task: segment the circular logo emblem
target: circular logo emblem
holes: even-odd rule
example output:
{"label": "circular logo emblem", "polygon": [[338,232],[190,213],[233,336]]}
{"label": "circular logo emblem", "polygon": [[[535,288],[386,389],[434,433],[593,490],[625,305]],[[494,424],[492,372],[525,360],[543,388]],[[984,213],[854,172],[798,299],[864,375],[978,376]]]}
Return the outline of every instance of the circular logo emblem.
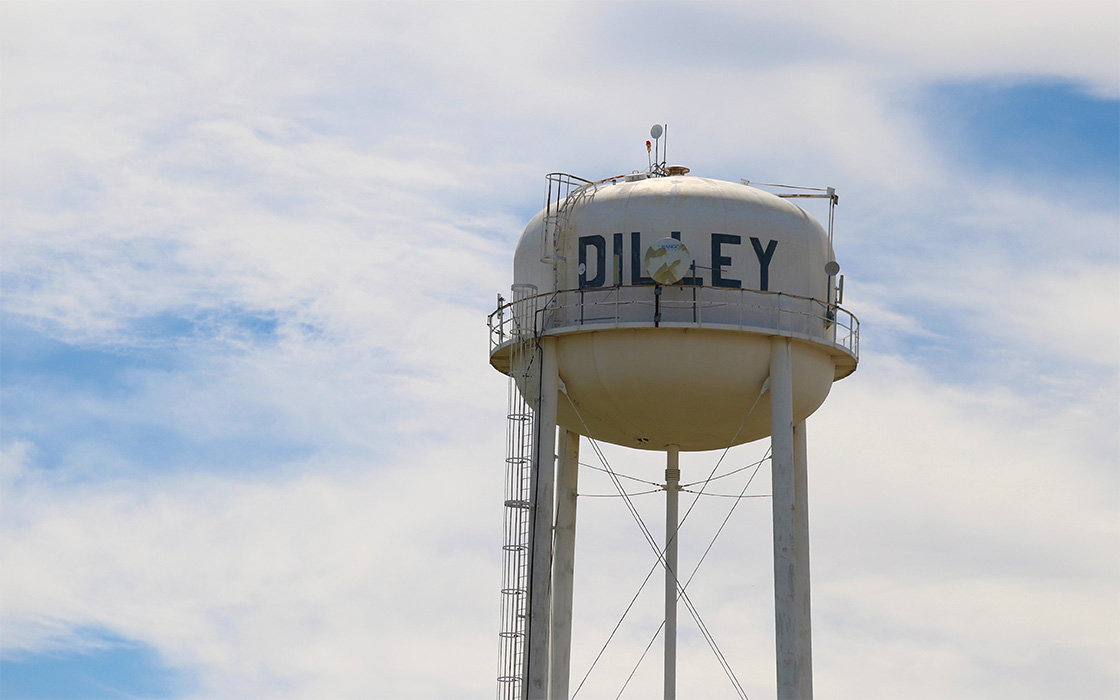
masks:
{"label": "circular logo emblem", "polygon": [[692,262],[692,258],[688,250],[681,241],[671,238],[663,238],[649,247],[644,254],[643,265],[648,276],[660,284],[667,285],[673,285],[680,281],[688,272]]}

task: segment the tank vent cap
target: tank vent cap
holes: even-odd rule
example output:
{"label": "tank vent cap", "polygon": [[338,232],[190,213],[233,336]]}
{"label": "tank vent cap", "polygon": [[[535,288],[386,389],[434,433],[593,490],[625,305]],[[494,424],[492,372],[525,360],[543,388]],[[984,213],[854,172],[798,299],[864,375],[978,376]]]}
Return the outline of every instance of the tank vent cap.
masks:
{"label": "tank vent cap", "polygon": [[684,175],[690,172],[690,168],[680,165],[670,165],[665,168],[666,175],[673,176]]}

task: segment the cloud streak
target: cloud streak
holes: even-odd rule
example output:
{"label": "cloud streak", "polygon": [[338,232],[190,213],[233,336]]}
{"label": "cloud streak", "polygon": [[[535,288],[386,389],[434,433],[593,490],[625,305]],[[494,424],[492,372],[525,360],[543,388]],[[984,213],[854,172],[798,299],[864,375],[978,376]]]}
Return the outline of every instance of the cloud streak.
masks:
{"label": "cloud streak", "polygon": [[[1053,81],[1116,105],[1116,9],[1109,3],[983,3],[965,13],[938,3],[798,6],[502,5],[162,5],[147,9],[10,3],[3,8],[0,228],[4,325],[0,613],[5,661],[139,640],[190,677],[182,695],[472,697],[492,694],[499,577],[504,379],[486,366],[485,315],[510,282],[513,244],[543,198],[542,174],[560,169],[595,178],[646,166],[641,146],[651,122],[668,121],[672,154],[699,174],[838,187],[837,245],[851,309],[863,319],[863,364],[809,423],[817,688],[828,697],[1108,697],[1117,694],[1117,498],[1117,208],[1107,170],[1063,171],[1072,185],[1038,187],[1039,173],[990,161],[940,125],[929,95],[965,81],[979,91]],[[695,583],[694,596],[752,697],[774,693],[768,503],[756,498],[741,506]],[[582,675],[652,562],[632,524],[606,500],[582,500],[573,669]],[[585,694],[614,694],[657,626],[657,596],[648,592]],[[732,693],[695,634],[682,629],[682,681],[690,694],[722,698]],[[726,511],[704,502],[684,535],[701,548]],[[608,450],[617,467],[656,480],[660,465],[649,455]],[[657,674],[647,659],[629,692],[656,695]],[[707,474],[716,455],[686,455],[686,474]],[[736,466],[762,457],[755,444],[731,453]]]}

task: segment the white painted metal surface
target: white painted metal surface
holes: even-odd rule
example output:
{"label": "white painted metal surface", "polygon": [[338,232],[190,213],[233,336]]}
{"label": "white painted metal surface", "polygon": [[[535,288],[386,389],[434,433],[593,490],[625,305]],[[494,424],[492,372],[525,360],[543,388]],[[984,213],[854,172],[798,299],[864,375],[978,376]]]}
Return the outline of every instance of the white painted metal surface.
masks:
{"label": "white painted metal surface", "polygon": [[812,697],[811,660],[809,618],[808,528],[804,449],[796,447],[793,410],[793,378],[790,341],[784,338],[774,338],[771,342],[769,388],[772,430],[771,438],[772,496],[773,519],[777,686],[778,700],[802,700]]}
{"label": "white painted metal surface", "polygon": [[543,700],[548,698],[552,539],[555,480],[556,432],[556,411],[559,388],[555,338],[540,338],[541,354],[540,394],[536,426],[537,444],[534,452],[532,544],[530,554],[532,569],[530,579],[528,632],[527,630],[526,697],[530,700]]}
{"label": "white painted metal surface", "polygon": [[[534,459],[532,574],[525,683],[526,698],[568,697],[574,555],[576,462],[579,435],[633,448],[667,451],[666,490],[665,697],[676,697],[676,555],[678,451],[712,450],[772,436],[775,606],[778,698],[812,698],[805,420],[823,403],[833,382],[854,372],[858,359],[858,320],[835,304],[836,267],[829,234],[807,213],[785,200],[748,185],[680,175],[681,168],[667,176],[623,177],[596,183],[560,174],[551,175],[548,204],[527,226],[515,253],[515,285],[539,289],[536,316],[524,319],[511,307],[491,316],[491,364],[507,374],[516,369],[510,354],[518,328],[533,327],[541,349],[540,383],[518,382],[519,390],[536,409],[538,443]],[[656,284],[642,258],[651,243],[678,240],[691,257],[681,277],[682,260]],[[555,461],[557,425],[561,428],[560,461]]]}
{"label": "white painted metal surface", "polygon": [[[761,405],[744,425],[747,409],[740,397],[757,394],[768,375],[768,336],[778,333],[804,341],[794,349],[795,376],[794,413],[801,421],[821,405],[835,379],[854,370],[857,352],[855,318],[845,314],[847,326],[836,323],[841,312],[831,303],[830,276],[824,268],[833,259],[827,233],[810,215],[782,198],[743,184],[686,176],[583,185],[559,212],[554,205],[531,220],[515,252],[515,281],[535,285],[550,298],[542,300],[544,332],[558,338],[558,365],[569,396],[595,438],[636,448],[663,450],[671,443],[686,451],[717,449],[769,435],[768,405]],[[679,285],[658,287],[645,274],[642,258],[650,244],[665,238],[679,239],[692,255],[692,264]],[[566,402],[559,407],[559,424],[578,433],[587,431]],[[671,404],[655,406],[649,396],[677,396]],[[541,236],[548,220],[560,221],[551,235]],[[500,350],[492,355],[496,367],[501,365]]]}
{"label": "white painted metal surface", "polygon": [[666,485],[665,570],[664,599],[665,603],[664,652],[664,700],[675,700],[677,684],[676,680],[677,658],[678,529],[679,521],[678,509],[680,482],[679,449],[675,444],[667,448]]}
{"label": "white painted metal surface", "polygon": [[813,697],[811,614],[809,524],[808,515],[807,452],[807,442],[805,421],[794,424],[793,442],[794,450],[794,487],[795,491],[794,514],[794,628],[793,632],[796,642],[796,689],[792,696],[800,699]]}
{"label": "white painted metal surface", "polygon": [[561,429],[558,438],[559,451],[557,465],[557,509],[553,560],[552,587],[550,697],[565,700],[569,697],[571,641],[577,502],[579,448],[580,434]]}
{"label": "white painted metal surface", "polygon": [[[583,190],[563,216],[564,226],[547,240],[541,236],[547,212],[543,210],[530,221],[515,251],[515,283],[532,283],[542,290],[612,287],[617,264],[623,285],[638,285],[645,276],[641,259],[648,246],[659,239],[679,236],[697,263],[696,275],[706,286],[770,290],[820,299],[828,299],[826,264],[834,259],[827,233],[816,220],[788,200],[748,185],[692,176],[674,176],[602,183]],[[555,252],[560,275],[555,278],[552,262],[544,262]],[[542,245],[555,245],[555,251],[543,251]],[[585,268],[581,276],[579,267],[581,258]]]}

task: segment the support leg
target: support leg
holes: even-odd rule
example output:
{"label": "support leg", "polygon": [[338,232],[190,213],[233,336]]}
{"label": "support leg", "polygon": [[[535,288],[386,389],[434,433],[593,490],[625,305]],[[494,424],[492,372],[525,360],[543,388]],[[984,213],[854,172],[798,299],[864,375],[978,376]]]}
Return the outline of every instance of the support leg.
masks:
{"label": "support leg", "polygon": [[572,616],[579,448],[579,434],[560,428],[558,443],[559,449],[557,487],[557,508],[554,552],[552,573],[553,585],[551,624],[551,660],[549,696],[553,700],[568,700],[570,673],[571,632]]}
{"label": "support leg", "polygon": [[557,407],[559,382],[556,340],[547,336],[540,339],[541,349],[541,391],[536,419],[537,431],[533,466],[531,563],[525,668],[526,672],[525,695],[528,700],[547,700],[549,653],[552,540],[554,498]]}
{"label": "support leg", "polygon": [[813,698],[812,661],[809,526],[807,488],[807,446],[805,422],[794,425],[794,453],[795,501],[794,514],[795,522],[794,541],[796,573],[794,594],[795,624],[795,636],[798,641],[799,667],[805,670],[798,676],[798,698]]}
{"label": "support leg", "polygon": [[[802,448],[797,450],[793,420],[792,363],[790,341],[784,337],[771,340],[770,374],[770,398],[772,453],[772,492],[774,555],[777,684],[777,697],[781,700],[808,700],[812,698],[811,659],[808,618],[807,519],[806,499],[798,494],[797,461],[804,465],[803,429],[801,435]],[[804,490],[805,482],[803,477],[799,484]]]}

